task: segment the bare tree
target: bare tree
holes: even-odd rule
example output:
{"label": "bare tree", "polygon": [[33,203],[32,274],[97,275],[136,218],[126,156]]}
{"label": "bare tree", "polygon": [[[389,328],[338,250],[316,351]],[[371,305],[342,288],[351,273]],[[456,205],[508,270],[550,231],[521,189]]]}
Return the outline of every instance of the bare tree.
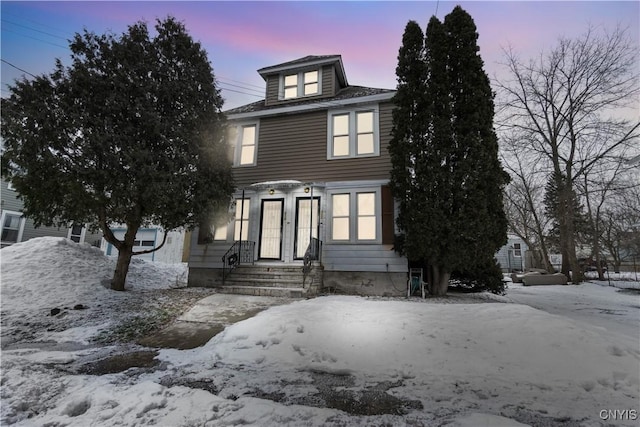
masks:
{"label": "bare tree", "polygon": [[543,201],[544,197],[544,180],[547,173],[543,170],[537,170],[534,162],[527,158],[525,153],[510,149],[508,147],[502,154],[503,162],[512,179],[505,191],[505,208],[510,232],[514,233],[524,241],[533,255],[535,266],[543,268],[550,272],[554,270],[549,258],[549,252],[545,237],[546,231],[549,227],[550,219],[545,213]]}
{"label": "bare tree", "polygon": [[600,219],[601,239],[602,245],[607,251],[610,257],[615,271],[619,273],[622,262],[636,260],[640,255],[640,173],[634,173],[630,173],[624,185],[619,188],[607,202],[606,206],[601,215]]}
{"label": "bare tree", "polygon": [[616,203],[616,199],[625,198],[635,186],[628,178],[629,169],[636,167],[631,165],[623,157],[618,159],[605,159],[600,163],[596,163],[589,171],[582,176],[582,181],[578,186],[585,202],[586,214],[589,230],[589,238],[592,257],[595,262],[599,280],[605,280],[603,268],[604,261],[603,256],[603,249],[607,249],[605,242],[605,230],[614,240],[608,240],[608,248],[619,268],[621,260],[620,243],[619,238],[624,236],[625,231],[629,226],[628,221],[630,217],[629,204],[623,205]]}
{"label": "bare tree", "polygon": [[571,275],[573,283],[580,283],[581,276],[576,254],[575,225],[571,207],[577,182],[591,171],[594,165],[606,158],[619,156],[619,152],[637,143],[639,125],[637,115],[632,121],[621,117],[618,112],[635,106],[639,90],[637,64],[638,58],[638,47],[624,29],[617,28],[612,32],[598,31],[590,27],[585,34],[575,39],[560,38],[554,48],[527,62],[521,60],[512,49],[504,52],[510,77],[497,81],[500,110],[498,118],[502,128],[515,136],[511,140],[518,150],[525,151],[537,156],[537,161],[546,163],[557,181],[557,201],[559,208],[556,219],[560,235],[560,249],[563,256],[563,273]]}

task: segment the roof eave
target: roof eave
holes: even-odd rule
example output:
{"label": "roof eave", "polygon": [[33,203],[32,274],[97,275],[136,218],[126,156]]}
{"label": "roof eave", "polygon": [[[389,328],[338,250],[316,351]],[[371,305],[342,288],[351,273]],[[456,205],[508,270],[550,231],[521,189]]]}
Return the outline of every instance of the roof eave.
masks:
{"label": "roof eave", "polygon": [[317,110],[325,110],[350,106],[360,104],[389,101],[394,97],[395,91],[390,92],[336,100],[332,99],[319,100],[318,102],[307,104],[292,106],[285,106],[273,108],[268,110],[231,114],[226,115],[228,120],[247,120],[264,117],[286,114],[292,114]]}

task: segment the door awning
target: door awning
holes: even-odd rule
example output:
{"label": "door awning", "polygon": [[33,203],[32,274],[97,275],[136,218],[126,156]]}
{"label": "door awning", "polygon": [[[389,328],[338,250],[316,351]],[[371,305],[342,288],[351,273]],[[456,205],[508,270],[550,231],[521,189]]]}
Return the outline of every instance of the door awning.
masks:
{"label": "door awning", "polygon": [[258,190],[273,189],[286,189],[303,187],[304,186],[317,188],[321,187],[322,189],[325,185],[324,183],[310,182],[304,182],[296,180],[277,180],[273,181],[268,181],[260,182],[249,185],[246,189]]}

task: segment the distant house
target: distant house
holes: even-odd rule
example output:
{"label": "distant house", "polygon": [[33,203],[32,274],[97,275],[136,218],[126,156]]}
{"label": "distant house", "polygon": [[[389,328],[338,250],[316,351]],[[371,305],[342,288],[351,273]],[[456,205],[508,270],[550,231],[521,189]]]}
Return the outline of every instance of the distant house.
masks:
{"label": "distant house", "polygon": [[[159,250],[145,254],[137,255],[136,258],[167,263],[179,263],[183,261],[183,257],[185,238],[188,234],[184,231],[172,231],[168,233],[165,244]],[[136,235],[134,243],[133,251],[138,252],[153,249],[162,243],[165,232],[159,227],[147,227],[139,229]],[[110,243],[103,238],[100,247],[103,252],[108,256],[116,257],[119,251]],[[126,227],[117,225],[110,228],[117,239],[123,240],[126,231]]]}
{"label": "distant house", "polygon": [[526,260],[526,253],[529,249],[525,242],[519,237],[513,234],[508,234],[508,243],[498,251],[495,256],[503,272],[522,271],[531,266],[527,265]]}
{"label": "distant house", "polygon": [[1,237],[0,246],[3,247],[34,238],[47,236],[62,237],[68,238],[76,242],[81,243],[85,242],[98,247],[100,246],[101,234],[89,232],[84,225],[74,224],[67,227],[35,227],[33,221],[24,217],[22,213],[23,203],[17,196],[17,194],[9,182],[1,179],[1,201],[0,208],[1,214],[0,223]]}

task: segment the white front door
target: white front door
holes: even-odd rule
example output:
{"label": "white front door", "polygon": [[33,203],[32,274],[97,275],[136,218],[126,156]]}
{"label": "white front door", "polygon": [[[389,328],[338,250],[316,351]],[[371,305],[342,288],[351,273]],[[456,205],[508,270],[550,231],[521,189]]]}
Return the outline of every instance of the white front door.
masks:
{"label": "white front door", "polygon": [[311,237],[318,238],[319,197],[314,197],[312,205],[312,209],[310,209],[311,202],[309,198],[301,197],[296,198],[296,224],[294,258],[299,259],[303,258],[308,247]]}
{"label": "white front door", "polygon": [[259,251],[259,259],[281,260],[283,216],[282,214],[284,199],[277,199],[275,200],[262,200]]}

